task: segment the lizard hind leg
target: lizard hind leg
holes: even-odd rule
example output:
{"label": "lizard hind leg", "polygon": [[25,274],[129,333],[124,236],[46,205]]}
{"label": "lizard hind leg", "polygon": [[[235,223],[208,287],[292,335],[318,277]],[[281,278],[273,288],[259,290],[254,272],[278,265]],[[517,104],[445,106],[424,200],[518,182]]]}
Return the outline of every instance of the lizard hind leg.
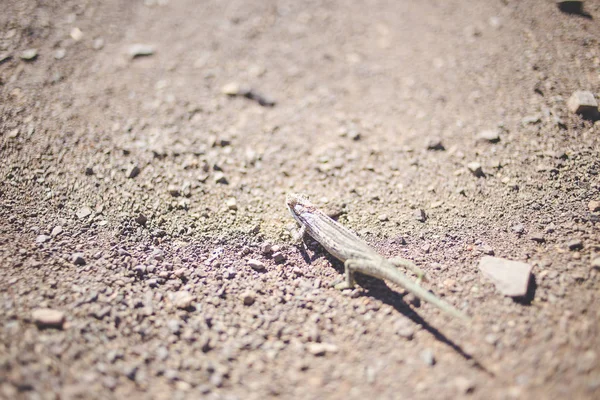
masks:
{"label": "lizard hind leg", "polygon": [[417,283],[422,281],[427,282],[428,280],[425,272],[418,267],[411,261],[401,258],[395,257],[387,260],[396,267],[402,267],[412,272],[417,275]]}
{"label": "lizard hind leg", "polygon": [[358,261],[349,259],[344,262],[344,267],[345,271],[344,276],[344,280],[333,287],[339,290],[350,289],[354,287],[355,283],[354,278],[354,268],[351,266]]}

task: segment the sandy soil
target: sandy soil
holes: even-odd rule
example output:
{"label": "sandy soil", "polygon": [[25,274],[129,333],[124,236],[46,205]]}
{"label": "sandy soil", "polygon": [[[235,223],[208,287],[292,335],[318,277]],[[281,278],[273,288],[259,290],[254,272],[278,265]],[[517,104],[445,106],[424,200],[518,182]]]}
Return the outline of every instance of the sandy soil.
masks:
{"label": "sandy soil", "polygon": [[[585,1],[585,16],[561,12],[554,1],[287,1],[155,1],[3,0],[0,26],[0,397],[9,399],[144,398],[160,399],[363,398],[598,398],[600,394],[600,234],[599,122],[570,112],[566,102],[573,92],[586,89],[600,98],[600,1]],[[295,224],[284,204],[286,192],[304,192],[385,255],[408,257],[429,273],[428,289],[473,317],[472,324],[454,320],[393,285],[361,276],[356,290],[339,292],[330,286],[342,277],[343,266],[310,239],[305,251],[291,240]],[[516,300],[501,295],[477,267],[486,253],[531,264],[534,275],[527,296]]]}

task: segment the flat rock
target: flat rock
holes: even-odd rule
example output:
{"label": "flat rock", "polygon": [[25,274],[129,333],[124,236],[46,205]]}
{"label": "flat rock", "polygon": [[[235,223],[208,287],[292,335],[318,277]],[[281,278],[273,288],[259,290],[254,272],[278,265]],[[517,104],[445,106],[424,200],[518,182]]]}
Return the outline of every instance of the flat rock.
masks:
{"label": "flat rock", "polygon": [[577,91],[572,94],[567,103],[568,108],[571,112],[584,115],[590,114],[594,114],[598,112],[598,104],[594,96],[591,92],[587,91]]}
{"label": "flat rock", "polygon": [[90,214],[91,216],[92,210],[88,207],[82,207],[76,212],[76,216],[80,219],[82,219],[88,217]]}
{"label": "flat rock", "polygon": [[493,282],[498,290],[503,294],[507,296],[514,297],[524,296],[527,292],[528,287],[531,274],[532,266],[526,263],[504,259],[499,257],[485,256],[480,261],[479,268],[484,275]]}
{"label": "flat rock", "polygon": [[36,238],[36,243],[44,243],[50,240],[51,238],[50,236],[41,234],[43,235],[38,235]]}
{"label": "flat rock", "polygon": [[31,315],[34,322],[39,328],[55,328],[62,329],[65,320],[65,316],[64,312],[58,310],[50,309],[42,308],[44,309],[37,309],[33,310]]}
{"label": "flat rock", "polygon": [[273,260],[277,263],[279,263],[285,261],[286,259],[285,255],[281,252],[277,251],[279,252],[274,252],[272,255]]}
{"label": "flat rock", "polygon": [[264,271],[266,268],[264,263],[258,260],[253,259],[249,259],[247,262],[247,265],[251,267],[253,269],[257,271]]}
{"label": "flat rock", "polygon": [[530,234],[529,239],[536,242],[541,243],[545,242],[545,238],[542,232],[535,232]]}

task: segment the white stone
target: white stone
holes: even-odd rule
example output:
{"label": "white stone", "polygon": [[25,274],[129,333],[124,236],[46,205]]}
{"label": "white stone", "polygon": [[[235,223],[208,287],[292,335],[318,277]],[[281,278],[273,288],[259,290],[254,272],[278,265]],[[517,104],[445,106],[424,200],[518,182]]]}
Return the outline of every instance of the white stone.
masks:
{"label": "white stone", "polygon": [[571,112],[579,114],[594,113],[598,111],[598,104],[594,96],[591,92],[587,91],[577,91],[572,94],[567,103],[568,108]]}
{"label": "white stone", "polygon": [[489,256],[485,256],[480,261],[479,268],[484,275],[493,282],[498,290],[504,295],[512,297],[518,297],[523,296],[527,293],[532,267],[526,263]]}

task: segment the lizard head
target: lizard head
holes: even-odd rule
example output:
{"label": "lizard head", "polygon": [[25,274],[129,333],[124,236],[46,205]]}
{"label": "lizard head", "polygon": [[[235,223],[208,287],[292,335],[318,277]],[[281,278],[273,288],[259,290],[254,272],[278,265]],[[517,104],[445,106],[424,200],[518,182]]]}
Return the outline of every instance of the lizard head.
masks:
{"label": "lizard head", "polygon": [[297,216],[303,213],[303,212],[312,210],[314,207],[312,203],[308,199],[307,195],[292,193],[288,193],[286,197],[286,204],[293,216]]}

